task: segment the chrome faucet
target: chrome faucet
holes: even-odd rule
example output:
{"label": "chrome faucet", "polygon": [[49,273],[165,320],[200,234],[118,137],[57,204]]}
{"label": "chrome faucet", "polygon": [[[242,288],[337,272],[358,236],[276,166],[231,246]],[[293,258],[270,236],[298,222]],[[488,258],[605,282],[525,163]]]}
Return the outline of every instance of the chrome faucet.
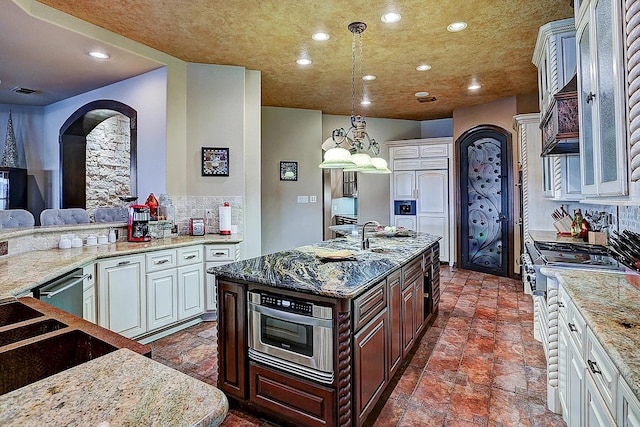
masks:
{"label": "chrome faucet", "polygon": [[367,225],[372,224],[376,226],[377,226],[381,225],[376,221],[372,220],[373,221],[368,221],[363,225],[362,232],[362,236],[361,249],[364,250],[369,249],[369,240],[367,237],[365,240],[365,229]]}

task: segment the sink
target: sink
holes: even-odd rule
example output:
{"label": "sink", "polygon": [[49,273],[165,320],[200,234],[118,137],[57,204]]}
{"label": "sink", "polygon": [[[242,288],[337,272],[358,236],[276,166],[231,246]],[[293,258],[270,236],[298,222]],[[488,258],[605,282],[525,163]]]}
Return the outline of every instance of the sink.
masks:
{"label": "sink", "polygon": [[35,318],[44,316],[44,314],[17,301],[0,305],[0,327],[16,323]]}
{"label": "sink", "polygon": [[15,343],[16,342],[28,339],[67,327],[67,325],[54,319],[49,318],[42,321],[21,326],[2,331],[0,333],[0,347]]}
{"label": "sink", "polygon": [[4,351],[0,348],[0,367],[0,395],[14,390],[88,361],[117,350],[117,347],[79,330],[75,329],[67,332],[58,334],[19,346],[8,349]]}

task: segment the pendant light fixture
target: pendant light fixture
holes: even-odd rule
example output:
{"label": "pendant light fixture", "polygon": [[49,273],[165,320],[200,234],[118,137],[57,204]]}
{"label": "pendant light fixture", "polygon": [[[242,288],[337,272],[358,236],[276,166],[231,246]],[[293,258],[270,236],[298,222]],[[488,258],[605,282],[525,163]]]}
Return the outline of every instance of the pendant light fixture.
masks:
{"label": "pendant light fixture", "polygon": [[[353,22],[347,26],[352,35],[352,71],[351,75],[352,91],[352,112],[350,120],[351,127],[347,130],[343,128],[334,129],[331,136],[321,145],[325,152],[324,160],[318,167],[323,168],[343,168],[347,171],[356,171],[366,173],[392,173],[387,167],[387,162],[379,156],[380,146],[366,131],[366,121],[363,111],[357,116],[355,112],[356,100],[356,39],[358,39],[359,49],[360,101],[364,95],[362,32],[368,27],[362,22]],[[369,151],[376,157],[372,159],[368,152]]]}

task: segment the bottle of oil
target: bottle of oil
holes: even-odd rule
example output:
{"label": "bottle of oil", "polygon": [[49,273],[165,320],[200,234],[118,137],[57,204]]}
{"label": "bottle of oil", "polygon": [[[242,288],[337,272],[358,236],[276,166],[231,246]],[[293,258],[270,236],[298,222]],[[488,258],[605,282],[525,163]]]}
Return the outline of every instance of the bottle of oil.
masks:
{"label": "bottle of oil", "polygon": [[582,231],[582,225],[583,219],[581,211],[581,209],[574,209],[574,218],[572,222],[571,229],[571,233],[572,237],[579,237]]}

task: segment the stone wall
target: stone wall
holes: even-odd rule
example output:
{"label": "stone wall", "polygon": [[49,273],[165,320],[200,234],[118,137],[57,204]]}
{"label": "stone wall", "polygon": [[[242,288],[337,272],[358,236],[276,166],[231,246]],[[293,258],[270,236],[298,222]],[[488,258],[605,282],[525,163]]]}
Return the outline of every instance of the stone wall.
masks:
{"label": "stone wall", "polygon": [[110,207],[123,205],[118,197],[130,194],[130,125],[128,117],[119,114],[102,122],[87,136],[86,155],[86,209],[91,212],[97,207]]}

